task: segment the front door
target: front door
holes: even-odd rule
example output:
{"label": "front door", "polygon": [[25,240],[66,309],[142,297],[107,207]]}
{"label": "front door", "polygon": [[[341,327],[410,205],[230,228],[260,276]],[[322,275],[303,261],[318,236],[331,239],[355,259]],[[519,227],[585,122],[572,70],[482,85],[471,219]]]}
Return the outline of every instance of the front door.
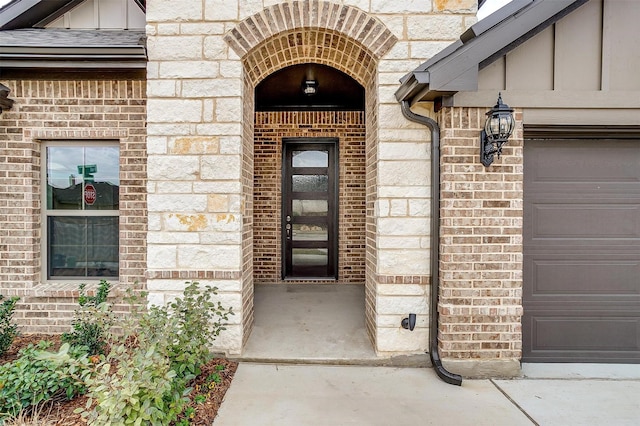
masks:
{"label": "front door", "polygon": [[283,139],[283,209],[282,224],[283,256],[283,278],[330,278],[337,279],[337,187],[338,181],[336,155],[337,139],[319,138]]}

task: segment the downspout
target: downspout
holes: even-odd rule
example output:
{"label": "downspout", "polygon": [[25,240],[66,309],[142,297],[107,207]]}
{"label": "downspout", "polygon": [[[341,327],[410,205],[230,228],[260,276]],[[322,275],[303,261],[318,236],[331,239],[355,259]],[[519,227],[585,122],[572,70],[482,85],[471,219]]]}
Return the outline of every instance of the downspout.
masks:
{"label": "downspout", "polygon": [[431,131],[431,181],[432,191],[431,214],[431,278],[430,301],[429,331],[430,339],[430,349],[429,354],[434,368],[438,376],[447,383],[460,386],[462,382],[462,377],[446,370],[441,361],[438,348],[438,328],[439,268],[440,252],[439,247],[440,231],[440,128],[436,121],[428,117],[416,114],[410,110],[409,101],[403,100],[401,106],[404,117],[411,121],[426,125]]}

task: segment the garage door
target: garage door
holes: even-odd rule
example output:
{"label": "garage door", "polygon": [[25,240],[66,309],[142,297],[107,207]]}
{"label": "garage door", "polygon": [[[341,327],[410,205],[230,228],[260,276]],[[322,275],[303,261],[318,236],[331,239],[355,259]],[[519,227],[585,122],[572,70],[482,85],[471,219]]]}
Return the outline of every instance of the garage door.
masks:
{"label": "garage door", "polygon": [[524,223],[523,362],[591,362],[640,363],[640,138],[635,140],[572,140],[568,139],[550,140],[525,139],[524,155]]}

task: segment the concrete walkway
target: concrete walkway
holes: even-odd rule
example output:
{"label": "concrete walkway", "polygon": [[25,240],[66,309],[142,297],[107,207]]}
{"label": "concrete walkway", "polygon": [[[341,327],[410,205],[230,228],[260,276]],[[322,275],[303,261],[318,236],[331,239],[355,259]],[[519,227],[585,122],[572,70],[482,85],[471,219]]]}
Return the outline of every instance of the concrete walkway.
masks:
{"label": "concrete walkway", "polygon": [[446,384],[439,380],[431,368],[411,368],[311,365],[289,365],[241,363],[213,426],[273,426],[401,425],[507,425],[511,426],[524,425],[604,425],[615,426],[640,424],[640,372],[637,366],[622,367],[613,376],[615,380],[602,379],[588,370],[575,374],[564,373],[566,378],[554,378],[554,372],[529,372],[529,378],[512,380],[465,380],[461,387]]}

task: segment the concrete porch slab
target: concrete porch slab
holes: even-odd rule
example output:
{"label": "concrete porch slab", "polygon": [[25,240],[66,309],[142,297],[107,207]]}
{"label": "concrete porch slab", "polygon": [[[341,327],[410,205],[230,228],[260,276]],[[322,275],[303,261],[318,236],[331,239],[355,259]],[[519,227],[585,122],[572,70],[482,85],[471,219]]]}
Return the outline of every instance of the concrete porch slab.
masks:
{"label": "concrete porch slab", "polygon": [[247,362],[280,363],[331,364],[428,367],[431,365],[428,355],[423,353],[389,358],[377,356],[365,327],[365,308],[364,285],[338,285],[330,284],[308,285],[264,285],[254,285],[254,326],[241,356],[235,359]]}

